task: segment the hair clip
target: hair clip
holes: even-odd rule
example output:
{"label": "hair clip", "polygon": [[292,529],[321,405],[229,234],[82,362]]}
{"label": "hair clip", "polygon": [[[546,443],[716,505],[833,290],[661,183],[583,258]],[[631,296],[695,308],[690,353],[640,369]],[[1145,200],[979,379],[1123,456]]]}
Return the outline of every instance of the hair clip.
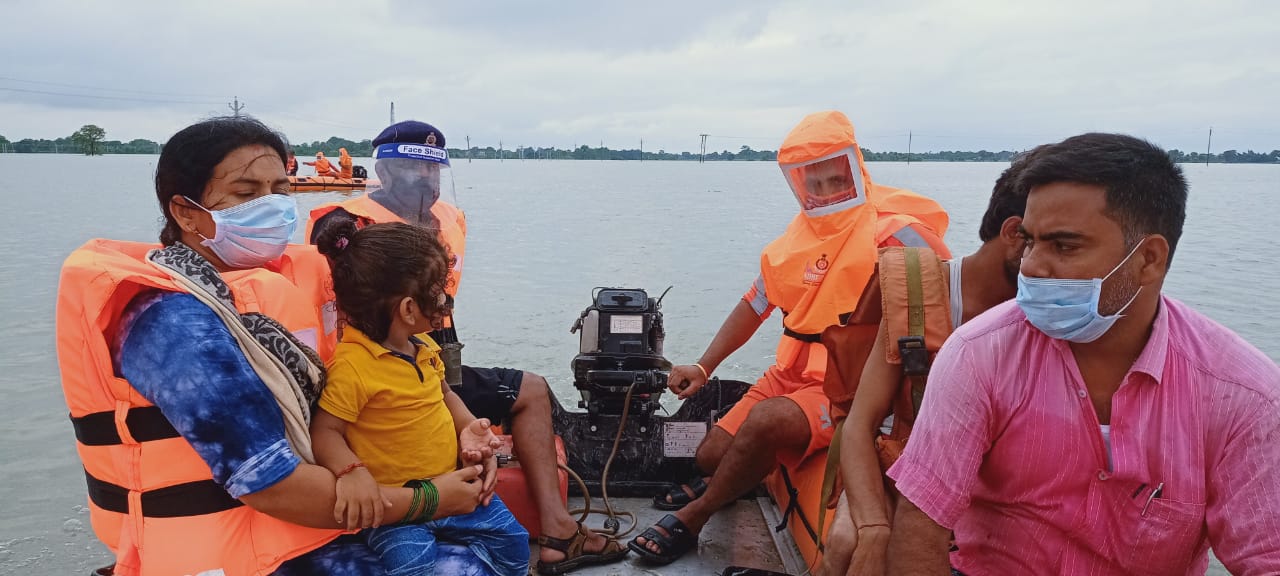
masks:
{"label": "hair clip", "polygon": [[336,247],[340,250],[344,250],[348,245],[350,240],[345,236],[340,236],[335,243]]}

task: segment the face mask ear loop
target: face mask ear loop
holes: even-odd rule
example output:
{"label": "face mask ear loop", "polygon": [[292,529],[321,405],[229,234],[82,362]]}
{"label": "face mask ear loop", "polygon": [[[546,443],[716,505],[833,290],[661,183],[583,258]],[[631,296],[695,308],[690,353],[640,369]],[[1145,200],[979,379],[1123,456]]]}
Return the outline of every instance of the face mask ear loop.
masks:
{"label": "face mask ear loop", "polygon": [[198,202],[185,195],[180,196],[188,203],[197,208],[198,208],[207,213],[211,214],[213,212],[203,206]]}
{"label": "face mask ear loop", "polygon": [[[189,204],[204,211],[212,216],[213,213],[198,202],[185,195],[178,195],[182,198]],[[193,231],[202,241],[208,242],[210,239],[203,235],[198,229]]]}
{"label": "face mask ear loop", "polygon": [[[1145,237],[1137,242],[1125,258],[1110,272],[1100,280],[1097,290],[1100,296],[1101,285],[1131,258],[1148,237]],[[1118,310],[1110,316],[1119,317],[1123,317],[1123,313],[1136,299],[1143,288],[1140,284],[1133,296]],[[1100,314],[1096,307],[1097,303],[1095,301],[1095,307],[1093,311],[1096,314]]]}
{"label": "face mask ear loop", "polygon": [[1145,241],[1149,237],[1144,237],[1138,242],[1137,242],[1127,255],[1105,276],[1101,279],[1103,283],[1118,270],[1135,254],[1137,250]]}

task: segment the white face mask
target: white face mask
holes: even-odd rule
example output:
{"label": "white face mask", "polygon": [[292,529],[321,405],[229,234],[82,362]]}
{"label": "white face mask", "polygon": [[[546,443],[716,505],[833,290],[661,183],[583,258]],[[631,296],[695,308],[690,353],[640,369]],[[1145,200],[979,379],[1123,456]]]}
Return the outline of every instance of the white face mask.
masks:
{"label": "white face mask", "polygon": [[1137,297],[1141,290],[1141,285],[1126,304],[1113,314],[1104,316],[1098,312],[1103,282],[1128,261],[1146,238],[1136,244],[1126,257],[1102,278],[1080,279],[1031,278],[1019,273],[1016,302],[1033,325],[1051,338],[1078,343],[1087,343],[1095,341],[1108,331]]}
{"label": "white face mask", "polygon": [[280,194],[269,194],[226,209],[211,211],[191,199],[186,199],[212,216],[216,229],[214,239],[202,237],[202,245],[208,247],[228,266],[238,269],[246,269],[259,267],[280,257],[284,252],[297,226],[297,201],[291,196]]}

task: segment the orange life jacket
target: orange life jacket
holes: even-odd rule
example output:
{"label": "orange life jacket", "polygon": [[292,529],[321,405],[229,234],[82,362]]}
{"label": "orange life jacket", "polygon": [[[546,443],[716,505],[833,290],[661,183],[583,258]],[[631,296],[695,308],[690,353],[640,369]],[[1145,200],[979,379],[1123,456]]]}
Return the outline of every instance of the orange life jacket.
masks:
{"label": "orange life jacket", "polygon": [[[915,248],[890,248],[882,251],[879,266],[879,275],[883,306],[883,319],[886,330],[886,354],[888,363],[903,366],[902,382],[893,402],[894,419],[891,434],[876,439],[882,467],[886,471],[902,452],[920,408],[930,367],[939,349],[955,328],[952,323],[950,274],[942,259],[931,250]],[[951,262],[952,266],[959,266],[961,262]]]}
{"label": "orange life jacket", "polygon": [[788,135],[779,151],[778,162],[784,167],[827,158],[845,151],[856,159],[868,202],[823,216],[811,216],[802,211],[793,220],[784,233],[768,245],[761,254],[761,273],[769,303],[783,310],[784,333],[776,350],[776,365],[793,380],[805,383],[823,383],[828,365],[827,351],[819,344],[824,328],[845,323],[857,307],[862,293],[875,270],[878,246],[898,234],[908,230],[939,250],[947,250],[941,241],[948,223],[945,211],[932,199],[899,189],[872,183],[849,120],[837,111],[810,115]]}
{"label": "orange life jacket", "polygon": [[317,175],[322,176],[326,176],[332,169],[332,163],[326,158],[318,158],[313,162]]}
{"label": "orange life jacket", "polygon": [[[160,245],[99,239],[90,241],[69,255],[61,271],[56,317],[56,340],[62,383],[88,485],[91,524],[98,538],[116,555],[115,575],[163,576],[196,574],[263,575],[271,573],[284,561],[324,545],[342,532],[303,527],[263,514],[234,499],[214,481],[209,467],[154,406],[113,370],[110,347],[126,305],[140,293],[147,290],[184,291],[169,275],[145,261],[146,253]],[[319,311],[329,294],[327,261],[311,246],[293,246],[278,260],[263,268],[223,273],[240,313],[260,312],[276,320],[304,341],[325,341],[325,327]]]}
{"label": "orange life jacket", "polygon": [[338,161],[339,167],[339,173],[338,177],[348,179],[352,178],[353,170],[353,158],[348,154],[344,148],[340,152],[340,156]]}
{"label": "orange life jacket", "polygon": [[[440,222],[440,240],[444,243],[456,260],[450,272],[450,277],[446,292],[451,296],[456,296],[461,277],[466,246],[466,225],[464,213],[454,206],[442,201],[437,201],[431,208],[432,215]],[[368,193],[339,203],[322,204],[311,210],[304,237],[311,240],[315,222],[336,209],[340,208],[365,221],[364,224],[381,223],[405,223],[404,219],[375,201],[369,198]]]}
{"label": "orange life jacket", "polygon": [[901,452],[918,412],[929,367],[936,353],[953,330],[950,297],[950,276],[941,258],[930,249],[891,247],[881,249],[876,278],[863,293],[862,302],[845,325],[828,328],[821,337],[831,361],[823,388],[832,404],[832,415],[838,419],[847,414],[882,321],[886,328],[885,340],[886,359],[889,363],[903,366],[903,381],[893,402],[894,424],[892,434],[877,441],[883,463],[891,464]]}

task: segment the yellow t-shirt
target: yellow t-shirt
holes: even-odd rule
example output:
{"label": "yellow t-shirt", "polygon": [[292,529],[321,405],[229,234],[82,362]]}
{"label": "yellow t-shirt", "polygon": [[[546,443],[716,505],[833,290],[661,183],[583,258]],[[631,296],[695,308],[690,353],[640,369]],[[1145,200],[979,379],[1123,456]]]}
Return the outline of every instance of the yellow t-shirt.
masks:
{"label": "yellow t-shirt", "polygon": [[398,486],[410,480],[436,477],[455,469],[458,455],[457,437],[452,416],[444,400],[444,370],[437,344],[424,334],[418,336],[417,356],[412,360],[373,341],[354,327],[346,325],[329,366],[328,381],[319,402],[321,408],[347,423],[346,438],[348,444],[380,484]]}

